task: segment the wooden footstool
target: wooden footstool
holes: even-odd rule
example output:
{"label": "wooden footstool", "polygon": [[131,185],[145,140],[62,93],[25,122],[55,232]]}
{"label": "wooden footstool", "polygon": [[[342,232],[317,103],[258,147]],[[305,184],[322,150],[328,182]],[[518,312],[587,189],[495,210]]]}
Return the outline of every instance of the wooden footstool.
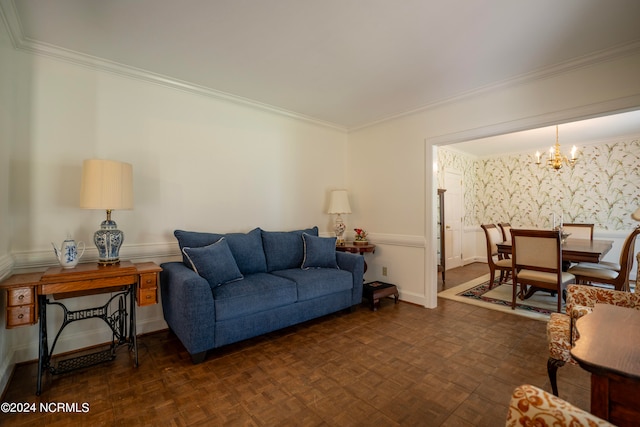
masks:
{"label": "wooden footstool", "polygon": [[396,285],[388,283],[376,281],[377,282],[373,282],[367,283],[363,285],[363,297],[368,299],[370,303],[370,307],[372,311],[377,311],[379,306],[380,298],[384,298],[393,295],[396,305],[398,302],[399,294]]}

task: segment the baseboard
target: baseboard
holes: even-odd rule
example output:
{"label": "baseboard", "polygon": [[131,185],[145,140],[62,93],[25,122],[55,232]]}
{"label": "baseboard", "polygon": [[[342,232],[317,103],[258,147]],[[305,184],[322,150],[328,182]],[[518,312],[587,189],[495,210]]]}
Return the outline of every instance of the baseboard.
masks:
{"label": "baseboard", "polygon": [[424,295],[420,295],[412,292],[403,291],[399,287],[399,300],[421,306],[422,307],[426,307],[426,299]]}

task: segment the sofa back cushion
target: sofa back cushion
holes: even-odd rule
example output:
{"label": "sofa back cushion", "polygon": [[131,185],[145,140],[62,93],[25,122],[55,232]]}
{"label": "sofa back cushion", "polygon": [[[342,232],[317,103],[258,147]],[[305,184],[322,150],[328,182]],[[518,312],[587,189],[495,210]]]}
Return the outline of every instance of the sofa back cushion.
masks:
{"label": "sofa back cushion", "polygon": [[308,229],[284,232],[272,232],[262,230],[262,240],[267,266],[267,271],[269,272],[294,268],[300,268],[303,262],[304,256],[304,252],[302,234],[306,233],[312,236],[318,236],[318,226]]}
{"label": "sofa back cushion", "polygon": [[[230,233],[226,234],[195,232],[179,230],[175,230],[174,234],[178,241],[181,251],[186,247],[194,248],[197,247],[204,247],[212,244],[224,237],[227,242],[231,252],[241,273],[245,275],[257,273],[266,272],[267,268],[266,260],[262,242],[261,232],[260,228],[256,228],[248,233]],[[183,262],[190,268],[192,267],[190,261],[183,255]]]}

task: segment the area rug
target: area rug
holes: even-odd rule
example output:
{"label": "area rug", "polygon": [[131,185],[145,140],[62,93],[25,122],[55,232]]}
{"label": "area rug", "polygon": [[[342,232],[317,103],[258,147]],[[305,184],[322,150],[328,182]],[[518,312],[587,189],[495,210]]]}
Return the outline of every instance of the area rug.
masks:
{"label": "area rug", "polygon": [[483,276],[439,293],[438,296],[444,298],[478,306],[490,309],[545,321],[549,319],[549,314],[556,311],[557,303],[557,297],[543,291],[537,292],[532,296],[524,301],[517,299],[517,303],[515,311],[511,309],[512,292],[512,285],[510,281],[499,286],[494,285],[493,289],[489,290],[489,274]]}

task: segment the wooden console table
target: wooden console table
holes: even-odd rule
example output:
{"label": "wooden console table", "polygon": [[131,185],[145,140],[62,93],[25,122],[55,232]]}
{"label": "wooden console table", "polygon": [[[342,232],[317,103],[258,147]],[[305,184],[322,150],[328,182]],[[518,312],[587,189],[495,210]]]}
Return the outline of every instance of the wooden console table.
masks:
{"label": "wooden console table", "polygon": [[[39,344],[38,373],[36,394],[41,395],[42,375],[46,369],[53,374],[57,374],[115,359],[115,347],[127,344],[134,354],[134,366],[138,366],[136,327],[136,301],[139,306],[157,304],[157,278],[161,268],[152,262],[136,264],[124,261],[112,266],[101,266],[96,263],[80,264],[71,269],[52,267],[43,272],[35,273],[17,274],[0,283],[0,289],[7,291],[6,329],[39,323]],[[55,367],[51,362],[56,344],[64,328],[70,323],[91,318],[100,318],[109,326],[113,333],[111,345],[108,350],[61,361]],[[56,300],[105,293],[113,294],[104,305],[72,311]],[[48,342],[47,319],[47,308],[50,304],[62,307],[64,318],[50,348]],[[109,312],[112,301],[117,301],[118,308]]]}
{"label": "wooden console table", "polygon": [[596,304],[592,313],[577,319],[576,327],[580,335],[570,353],[581,367],[591,373],[591,413],[621,427],[626,426],[637,426],[640,419],[640,346],[640,311],[634,309],[606,304]]}

